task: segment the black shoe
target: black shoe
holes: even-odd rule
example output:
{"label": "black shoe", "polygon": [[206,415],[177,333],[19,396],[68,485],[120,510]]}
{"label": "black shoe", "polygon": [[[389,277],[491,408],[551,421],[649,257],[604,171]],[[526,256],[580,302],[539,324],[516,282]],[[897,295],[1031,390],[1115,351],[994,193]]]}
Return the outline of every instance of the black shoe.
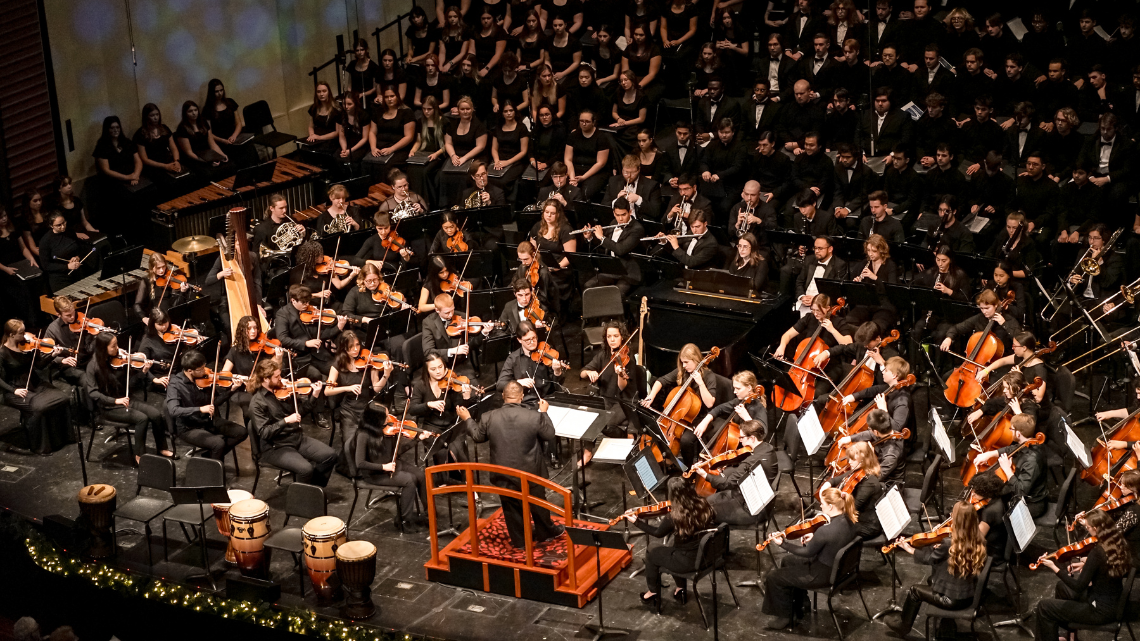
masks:
{"label": "black shoe", "polygon": [[404,532],[402,533],[410,534],[414,534],[419,533],[424,531],[424,528],[417,524],[413,522],[409,521],[403,521],[401,526],[397,527]]}
{"label": "black shoe", "polygon": [[771,630],[782,630],[788,628],[792,625],[792,619],[784,617],[770,619],[772,620],[765,624],[765,628]]}
{"label": "black shoe", "polygon": [[640,595],[641,602],[659,615],[662,609],[662,601],[660,592],[653,595],[647,598],[644,594]]}
{"label": "black shoe", "polygon": [[415,514],[407,521],[416,524],[414,525],[424,526],[428,525],[429,521],[427,516],[422,514]]}
{"label": "black shoe", "polygon": [[317,424],[319,428],[326,429],[330,429],[331,425],[328,418],[323,415],[319,415],[317,419]]}
{"label": "black shoe", "polygon": [[674,591],[673,596],[674,600],[678,602],[683,605],[687,603],[687,589],[683,587]]}

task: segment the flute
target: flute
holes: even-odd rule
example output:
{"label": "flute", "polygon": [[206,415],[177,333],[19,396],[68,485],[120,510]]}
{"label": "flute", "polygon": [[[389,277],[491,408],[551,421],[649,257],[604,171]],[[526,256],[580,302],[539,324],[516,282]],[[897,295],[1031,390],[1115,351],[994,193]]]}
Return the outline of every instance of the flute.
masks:
{"label": "flute", "polygon": [[[595,229],[592,227],[587,227],[579,230],[570,231],[569,235],[578,235],[591,232]],[[625,223],[623,224],[618,224],[603,226],[600,228],[603,230],[607,230],[615,228],[623,228],[630,223]]]}

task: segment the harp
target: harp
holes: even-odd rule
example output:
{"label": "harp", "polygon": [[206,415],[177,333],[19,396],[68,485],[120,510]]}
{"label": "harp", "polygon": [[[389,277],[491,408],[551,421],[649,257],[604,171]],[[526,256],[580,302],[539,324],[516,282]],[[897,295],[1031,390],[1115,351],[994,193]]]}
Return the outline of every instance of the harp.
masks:
{"label": "harp", "polygon": [[231,337],[233,335],[240,319],[247,315],[258,318],[263,332],[268,331],[268,322],[257,305],[258,297],[256,285],[252,280],[253,270],[249,253],[249,245],[246,230],[249,224],[248,209],[244,207],[234,207],[227,212],[226,233],[217,236],[222,268],[232,270],[232,275],[224,280],[229,309]]}

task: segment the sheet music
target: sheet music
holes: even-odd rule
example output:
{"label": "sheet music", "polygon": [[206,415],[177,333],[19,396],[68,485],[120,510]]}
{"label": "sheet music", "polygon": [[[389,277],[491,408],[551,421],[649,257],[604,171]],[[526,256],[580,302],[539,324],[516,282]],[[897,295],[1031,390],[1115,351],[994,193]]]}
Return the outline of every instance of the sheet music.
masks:
{"label": "sheet music", "polygon": [[908,102],[902,107],[902,111],[910,116],[913,121],[919,121],[924,114],[924,111],[913,102]]}
{"label": "sheet music", "polygon": [[760,513],[771,501],[774,497],[774,493],[761,465],[757,466],[740,484],[740,489],[750,513],[754,516]]}
{"label": "sheet music", "polygon": [[805,446],[808,455],[813,455],[817,453],[824,440],[826,435],[819,421],[816,409],[814,405],[809,405],[809,409],[798,421],[798,427],[801,438]]}
{"label": "sheet music", "polygon": [[1085,445],[1075,433],[1067,420],[1061,419],[1066,431],[1066,443],[1085,469],[1091,466],[1090,453]]}
{"label": "sheet music", "polygon": [[1023,37],[1029,32],[1022,21],[1019,17],[1016,17],[1006,22],[1006,26],[1010,31],[1010,32],[1019,42],[1023,40]]}
{"label": "sheet music", "polygon": [[554,424],[556,435],[560,437],[575,439],[580,439],[598,415],[593,412],[572,408],[550,405],[547,413]]}
{"label": "sheet music", "polygon": [[897,486],[893,486],[887,494],[876,504],[875,509],[886,538],[889,541],[897,537],[911,521],[911,516],[903,498]]}
{"label": "sheet music", "polygon": [[975,216],[968,226],[971,232],[978,233],[990,222],[990,219],[982,216]]}
{"label": "sheet music", "polygon": [[635,439],[617,438],[603,438],[600,444],[593,455],[592,460],[602,463],[610,463],[621,464],[626,461],[635,444]]}
{"label": "sheet music", "polygon": [[646,457],[642,456],[636,459],[634,463],[634,468],[643,487],[647,489],[653,488],[657,480],[653,473],[652,467]]}
{"label": "sheet music", "polygon": [[1025,499],[1021,498],[1009,514],[1010,523],[1013,529],[1019,550],[1019,552],[1023,552],[1035,536],[1037,527],[1028,509]]}
{"label": "sheet music", "polygon": [[953,464],[955,461],[956,452],[949,438],[940,416],[936,408],[932,408],[931,412],[934,427],[933,432],[936,442],[942,451],[948,463]]}

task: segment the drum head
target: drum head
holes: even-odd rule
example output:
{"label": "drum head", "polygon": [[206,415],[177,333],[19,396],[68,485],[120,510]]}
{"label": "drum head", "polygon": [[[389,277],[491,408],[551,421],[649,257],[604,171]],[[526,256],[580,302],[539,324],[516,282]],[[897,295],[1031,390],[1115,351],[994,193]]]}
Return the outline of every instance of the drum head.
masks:
{"label": "drum head", "polygon": [[322,516],[310,520],[303,526],[302,531],[306,535],[314,537],[323,537],[335,535],[345,529],[345,524],[341,519],[331,516]]}
{"label": "drum head", "polygon": [[244,500],[253,498],[252,494],[243,490],[227,490],[229,501],[226,503],[215,503],[214,506],[221,508],[227,508],[233,504]]}
{"label": "drum head", "polygon": [[359,540],[354,540],[341,545],[336,551],[337,558],[347,561],[361,560],[375,555],[377,550],[373,544],[367,541]]}
{"label": "drum head", "polygon": [[79,492],[78,499],[79,503],[103,503],[111,500],[116,496],[116,491],[113,486],[106,484],[94,484],[83,487]]}
{"label": "drum head", "polygon": [[234,503],[230,509],[230,514],[231,518],[253,518],[268,512],[268,507],[266,503],[258,499],[246,499]]}

